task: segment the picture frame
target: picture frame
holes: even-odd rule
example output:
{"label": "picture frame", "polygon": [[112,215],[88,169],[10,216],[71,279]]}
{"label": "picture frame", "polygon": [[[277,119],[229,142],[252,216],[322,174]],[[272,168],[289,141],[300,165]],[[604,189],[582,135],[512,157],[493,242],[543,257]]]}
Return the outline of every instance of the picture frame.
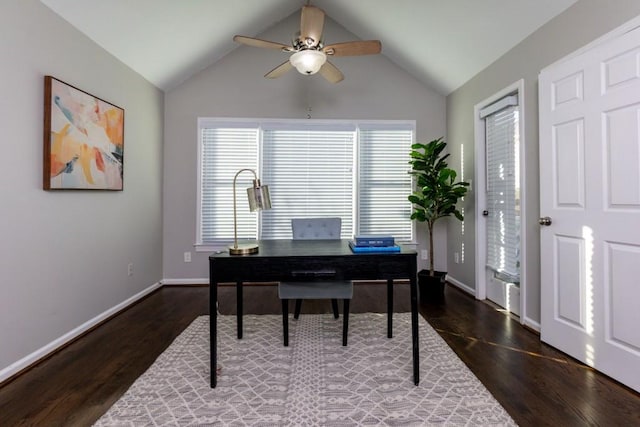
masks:
{"label": "picture frame", "polygon": [[44,76],[44,139],[43,190],[100,190],[123,191],[124,163],[124,109],[51,76]]}

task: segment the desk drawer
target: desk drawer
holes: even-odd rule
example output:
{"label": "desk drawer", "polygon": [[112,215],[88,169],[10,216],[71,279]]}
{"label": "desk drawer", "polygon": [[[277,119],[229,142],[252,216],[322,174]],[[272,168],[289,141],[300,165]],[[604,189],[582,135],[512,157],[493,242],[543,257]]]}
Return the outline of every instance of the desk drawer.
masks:
{"label": "desk drawer", "polygon": [[385,279],[409,279],[407,272],[416,271],[415,262],[412,267],[412,257],[396,256],[376,256],[372,261],[371,257],[363,257],[357,256],[349,259],[342,267],[344,277],[350,280]]}

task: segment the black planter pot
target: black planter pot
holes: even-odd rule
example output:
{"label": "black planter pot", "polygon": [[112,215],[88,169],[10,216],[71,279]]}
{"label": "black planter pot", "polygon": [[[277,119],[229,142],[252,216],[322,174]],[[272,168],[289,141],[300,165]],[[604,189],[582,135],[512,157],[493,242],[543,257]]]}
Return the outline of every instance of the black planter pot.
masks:
{"label": "black planter pot", "polygon": [[421,302],[429,303],[430,302],[442,302],[444,299],[444,289],[446,276],[446,272],[439,271],[435,271],[432,277],[429,270],[420,270],[418,273],[418,282],[419,298]]}

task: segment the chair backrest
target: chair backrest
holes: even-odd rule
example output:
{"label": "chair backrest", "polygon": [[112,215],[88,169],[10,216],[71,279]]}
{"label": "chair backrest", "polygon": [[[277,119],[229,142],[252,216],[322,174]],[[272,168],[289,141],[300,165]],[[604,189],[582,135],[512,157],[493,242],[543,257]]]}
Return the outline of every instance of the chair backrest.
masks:
{"label": "chair backrest", "polygon": [[323,218],[293,218],[291,221],[293,240],[312,240],[323,239],[327,240],[332,239],[341,239],[341,218],[337,217],[325,217]]}

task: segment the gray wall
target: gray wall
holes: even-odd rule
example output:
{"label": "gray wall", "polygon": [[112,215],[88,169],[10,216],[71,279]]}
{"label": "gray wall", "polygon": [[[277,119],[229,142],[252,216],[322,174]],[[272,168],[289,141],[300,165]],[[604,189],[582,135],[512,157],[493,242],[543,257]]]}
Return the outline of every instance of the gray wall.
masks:
{"label": "gray wall", "polygon": [[[538,131],[537,76],[542,69],[640,14],[640,0],[581,0],[541,28],[467,83],[447,97],[447,133],[451,144],[453,164],[460,164],[460,144],[465,144],[464,159],[466,178],[474,178],[474,132],[473,109],[476,104],[522,78],[525,82],[525,128],[527,216],[527,257],[524,261],[527,265],[526,311],[528,319],[534,322],[540,322],[540,279],[539,228],[537,221],[539,216]],[[449,249],[448,258],[449,275],[465,285],[475,289],[475,208],[474,201],[475,193],[466,199],[465,208],[467,212],[464,239],[461,235],[459,223],[450,220],[448,230]],[[453,252],[459,249],[464,242],[465,252],[465,264],[454,264]]]}
{"label": "gray wall", "polygon": [[[525,78],[528,217],[528,316],[539,321],[538,163],[537,124],[537,73],[547,65],[639,14],[639,0],[581,0],[446,98],[430,90],[382,56],[334,59],[347,78],[333,86],[318,76],[307,78],[293,71],[279,80],[267,80],[261,76],[287,58],[283,53],[241,46],[211,67],[164,95],[149,83],[108,54],[36,0],[0,1],[0,55],[2,63],[0,126],[4,135],[4,154],[0,170],[2,198],[0,212],[0,373],[42,348],[164,278],[195,281],[208,278],[207,253],[194,253],[192,264],[183,263],[183,252],[194,250],[196,230],[197,143],[196,122],[198,116],[237,117],[306,118],[310,106],[313,119],[416,119],[418,140],[425,141],[444,135],[453,154],[450,165],[460,166],[460,144],[465,144],[464,177],[473,178],[473,105],[519,79]],[[125,190],[121,192],[43,192],[42,184],[43,75],[49,74],[125,108]],[[467,218],[463,240],[457,220],[441,223],[436,235],[437,249],[436,268],[448,270],[451,276],[468,286],[475,287],[473,193],[466,201]],[[297,12],[260,37],[285,43],[300,22]],[[328,44],[357,38],[329,19],[327,25]],[[454,264],[452,254],[465,242],[465,264]],[[426,231],[419,226],[420,249],[424,247]],[[126,271],[128,262],[134,263],[134,276],[128,277]]]}
{"label": "gray wall", "polygon": [[[279,79],[271,80],[263,78],[264,74],[286,60],[289,56],[279,51],[240,46],[215,64],[166,94],[164,174],[164,277],[169,280],[190,282],[208,279],[208,253],[194,253],[191,263],[183,263],[183,252],[193,250],[196,237],[197,177],[197,117],[210,117],[306,118],[310,105],[312,118],[321,119],[408,119],[417,121],[417,138],[422,141],[445,135],[445,98],[426,87],[381,55],[349,58],[337,58],[333,61],[345,75],[345,80],[333,86],[319,76],[303,76],[293,70]],[[258,37],[265,39],[287,43],[295,29],[299,27],[299,11]],[[358,39],[329,18],[325,27],[326,43]],[[446,228],[444,224],[437,232],[437,244],[441,256],[435,260],[441,268],[446,268]],[[420,228],[420,237],[423,241],[427,231]]]}
{"label": "gray wall", "polygon": [[[69,332],[161,280],[162,219],[161,208],[163,93],[104,51],[37,0],[0,1],[0,57],[2,61],[0,85],[0,124],[3,152],[0,169],[0,373],[11,373],[11,367]],[[119,106],[125,109],[125,175],[123,192],[46,192],[42,190],[44,75],[51,75]],[[127,277],[127,265],[134,262],[134,276]]]}

